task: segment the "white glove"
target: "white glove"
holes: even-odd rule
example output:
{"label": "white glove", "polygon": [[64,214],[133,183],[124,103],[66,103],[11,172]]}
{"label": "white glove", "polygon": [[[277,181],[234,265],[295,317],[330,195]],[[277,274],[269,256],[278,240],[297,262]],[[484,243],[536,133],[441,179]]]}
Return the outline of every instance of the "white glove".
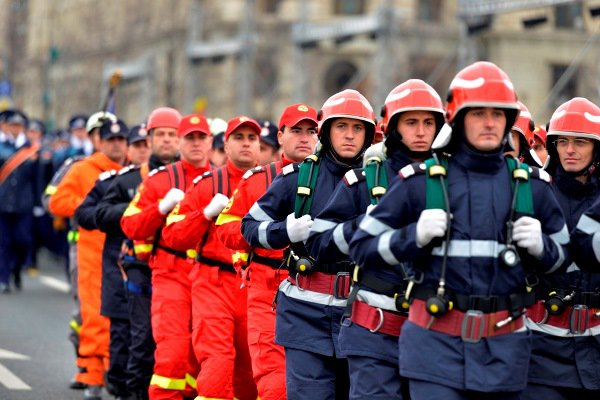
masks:
{"label": "white glove", "polygon": [[369,204],[366,210],[366,215],[369,215],[372,211],[375,208],[376,204]]}
{"label": "white glove", "polygon": [[163,199],[159,202],[158,206],[159,212],[163,215],[167,214],[184,198],[185,194],[183,191],[177,188],[171,188],[167,193]]}
{"label": "white glove", "polygon": [[304,215],[299,218],[295,218],[295,214],[292,213],[287,216],[286,221],[286,230],[291,243],[302,242],[308,239],[309,235],[313,222],[310,215]]}
{"label": "white glove", "polygon": [[209,204],[204,208],[204,215],[206,219],[211,220],[220,214],[222,210],[226,207],[229,202],[229,198],[221,193],[217,193],[211,200]]}
{"label": "white glove", "polygon": [[416,244],[420,249],[430,243],[433,238],[438,237],[442,237],[445,235],[447,228],[447,212],[441,209],[427,209],[422,211],[418,220],[416,228]]}
{"label": "white glove", "polygon": [[513,241],[520,247],[526,249],[529,254],[537,258],[540,258],[544,250],[544,245],[542,237],[542,230],[540,221],[534,218],[524,216],[515,221],[513,227]]}

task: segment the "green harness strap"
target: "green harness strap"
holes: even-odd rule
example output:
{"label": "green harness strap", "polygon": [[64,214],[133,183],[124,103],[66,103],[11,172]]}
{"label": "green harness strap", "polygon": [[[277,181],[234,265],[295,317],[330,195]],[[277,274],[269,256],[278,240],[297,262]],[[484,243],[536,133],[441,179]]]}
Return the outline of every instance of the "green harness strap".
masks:
{"label": "green harness strap", "polygon": [[314,191],[319,172],[320,162],[319,152],[310,155],[300,164],[299,169],[297,189],[294,211],[296,219],[309,213],[311,209]]}
{"label": "green harness strap", "polygon": [[[529,169],[528,165],[523,163],[517,164],[516,160],[510,157],[505,157],[508,170],[512,178],[511,182],[513,190],[518,180],[515,208],[516,215],[533,215],[534,211]],[[447,206],[444,201],[441,181],[440,176],[447,177],[448,162],[446,158],[442,158],[441,163],[437,165],[436,160],[432,158],[425,161],[426,167],[426,209],[441,209],[448,211]],[[448,185],[446,179],[444,184]]]}
{"label": "green harness strap", "polygon": [[380,198],[386,193],[388,186],[388,179],[386,169],[383,160],[378,157],[373,157],[368,160],[364,169],[366,181],[370,198],[370,202],[374,205],[378,203]]}

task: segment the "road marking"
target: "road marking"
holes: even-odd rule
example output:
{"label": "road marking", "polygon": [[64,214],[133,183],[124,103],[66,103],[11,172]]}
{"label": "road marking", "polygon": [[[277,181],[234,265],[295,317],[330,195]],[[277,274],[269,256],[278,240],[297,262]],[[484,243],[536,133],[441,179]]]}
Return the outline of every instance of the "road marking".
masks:
{"label": "road marking", "polygon": [[67,283],[61,280],[48,276],[40,276],[40,282],[45,285],[54,289],[55,289],[64,293],[69,293],[70,291],[70,285]]}
{"label": "road marking", "polygon": [[[14,390],[31,390],[31,387],[24,382],[10,371],[4,365],[0,364],[0,384],[4,385],[6,388]],[[25,360],[29,360],[30,357],[17,353],[2,349],[0,349],[0,359]]]}

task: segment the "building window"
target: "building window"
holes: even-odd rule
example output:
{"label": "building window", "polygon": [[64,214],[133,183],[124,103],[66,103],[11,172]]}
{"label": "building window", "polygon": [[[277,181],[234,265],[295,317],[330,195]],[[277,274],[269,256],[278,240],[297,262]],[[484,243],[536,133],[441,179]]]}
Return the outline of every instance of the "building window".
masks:
{"label": "building window", "polygon": [[326,93],[336,93],[344,89],[348,88],[348,84],[353,80],[358,71],[357,67],[354,63],[347,61],[336,61],[328,68],[325,74],[325,80],[324,84]]}
{"label": "building window", "polygon": [[442,0],[419,0],[417,3],[417,13],[418,19],[422,21],[439,22],[443,13],[443,4]]}
{"label": "building window", "polygon": [[[576,72],[570,76],[570,78],[554,96],[553,106],[556,108],[565,102],[577,96],[577,77],[580,73]],[[554,88],[554,87],[568,69],[568,65],[552,65],[552,85],[550,89]]]}
{"label": "building window", "polygon": [[579,2],[574,4],[569,4],[554,6],[555,24],[556,28],[569,29],[580,29],[583,27],[582,10],[582,6]]}
{"label": "building window", "polygon": [[335,11],[334,9],[335,14],[352,15],[356,15],[363,14],[365,10],[365,4],[364,0],[336,0],[335,3]]}

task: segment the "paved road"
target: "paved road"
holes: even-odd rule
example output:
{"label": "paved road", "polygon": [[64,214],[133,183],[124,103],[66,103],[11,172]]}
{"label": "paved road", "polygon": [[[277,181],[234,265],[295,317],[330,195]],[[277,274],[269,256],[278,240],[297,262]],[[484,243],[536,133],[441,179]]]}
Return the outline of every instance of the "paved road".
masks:
{"label": "paved road", "polygon": [[[40,273],[38,277],[23,276],[23,290],[19,292],[14,291],[10,294],[0,295],[0,400],[83,400],[83,392],[69,389],[68,384],[75,371],[73,347],[67,339],[69,318],[73,305],[63,269],[54,259],[44,256],[40,260]],[[104,399],[112,398],[105,394]]]}

